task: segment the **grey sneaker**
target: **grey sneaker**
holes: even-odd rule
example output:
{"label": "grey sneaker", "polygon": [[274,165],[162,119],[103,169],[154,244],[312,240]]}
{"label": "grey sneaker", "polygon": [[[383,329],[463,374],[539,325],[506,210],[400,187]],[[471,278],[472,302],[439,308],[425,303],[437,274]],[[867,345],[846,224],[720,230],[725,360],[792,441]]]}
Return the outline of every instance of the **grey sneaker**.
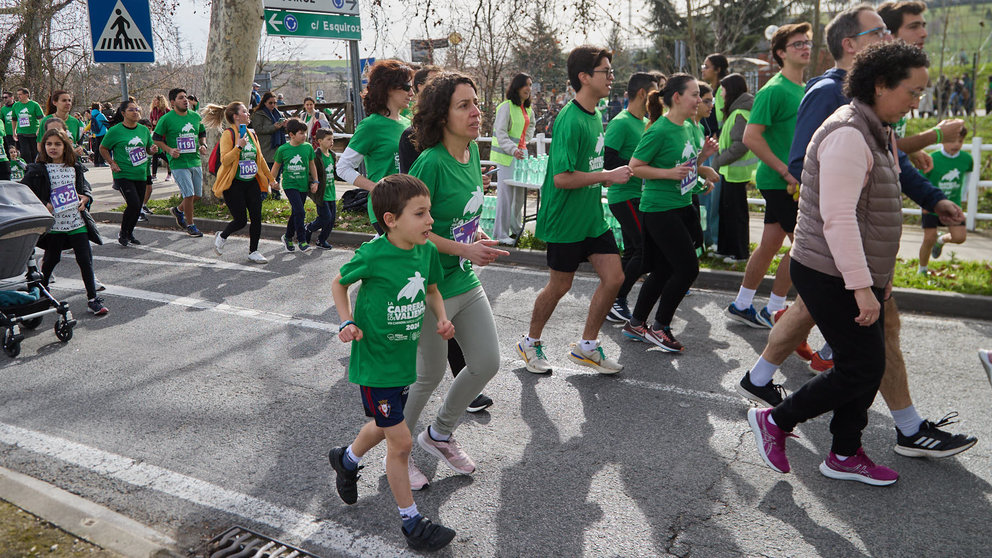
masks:
{"label": "grey sneaker", "polygon": [[571,343],[568,358],[575,363],[592,368],[601,374],[608,375],[616,374],[623,370],[623,366],[616,362],[607,358],[601,346],[597,346],[595,350],[590,352],[582,350],[579,343]]}

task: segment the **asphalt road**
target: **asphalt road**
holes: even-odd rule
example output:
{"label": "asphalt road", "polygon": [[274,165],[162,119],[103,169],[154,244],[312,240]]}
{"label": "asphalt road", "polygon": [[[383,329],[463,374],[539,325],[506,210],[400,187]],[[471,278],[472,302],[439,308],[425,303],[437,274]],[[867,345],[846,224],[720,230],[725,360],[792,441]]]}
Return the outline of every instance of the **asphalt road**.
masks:
{"label": "asphalt road", "polygon": [[[568,343],[579,335],[595,279],[580,276],[553,316],[544,337],[555,373],[542,377],[525,372],[512,347],[527,326],[533,299],[547,277],[542,270],[493,265],[479,273],[495,311],[503,363],[485,392],[497,402],[488,412],[467,416],[455,435],[480,466],[473,476],[458,475],[418,448],[413,457],[433,483],[415,496],[421,511],[459,531],[444,556],[974,556],[987,554],[992,503],[992,389],[976,357],[976,349],[992,345],[992,323],[904,315],[902,340],[917,408],[934,420],[955,409],[962,420],[949,429],[976,434],[981,441],[964,455],[942,460],[911,459],[895,455],[893,421],[878,397],[864,438],[868,455],[902,473],[899,482],[885,489],[827,479],[816,468],[830,447],[827,417],[802,424],[789,444],[793,473],[781,475],[765,467],[757,454],[744,414],[749,407],[732,388],[763,347],[767,333],[728,322],[723,315],[730,293],[697,291],[682,303],[673,329],[688,350],[673,356],[623,339],[617,327],[607,325],[601,338],[608,355],[618,356],[627,369],[613,378],[578,369],[565,358]],[[366,456],[357,505],[345,506],[335,493],[326,450],[351,440],[364,420],[357,388],[346,379],[347,346],[339,342],[329,284],[349,249],[286,254],[276,242],[262,241],[269,265],[249,266],[246,239],[233,237],[223,258],[213,255],[211,238],[192,239],[178,232],[139,229],[140,248],[95,247],[95,264],[110,314],[100,319],[87,314],[77,269],[69,256],[56,269],[55,295],[68,298],[80,322],[68,345],[56,341],[50,317],[25,339],[17,360],[0,355],[0,465],[29,474],[121,512],[179,540],[182,549],[201,554],[207,539],[238,523],[323,555],[396,556],[405,548],[378,448]],[[785,387],[794,391],[811,375],[794,356],[785,365]],[[436,396],[423,415],[430,418],[438,403]]]}

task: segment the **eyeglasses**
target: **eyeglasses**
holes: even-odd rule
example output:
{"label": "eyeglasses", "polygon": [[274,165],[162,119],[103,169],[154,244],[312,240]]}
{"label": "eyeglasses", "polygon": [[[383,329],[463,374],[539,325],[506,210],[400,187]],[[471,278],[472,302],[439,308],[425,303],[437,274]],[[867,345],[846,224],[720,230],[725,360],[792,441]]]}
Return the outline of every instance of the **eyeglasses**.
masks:
{"label": "eyeglasses", "polygon": [[918,90],[914,90],[906,88],[904,88],[905,91],[915,98],[919,100],[923,99],[927,95],[926,90],[922,89]]}
{"label": "eyeglasses", "polygon": [[140,112],[141,110],[140,108],[136,107],[131,107],[126,109],[126,112]]}
{"label": "eyeglasses", "polygon": [[403,91],[408,92],[412,90],[414,86],[410,83],[405,83],[399,86],[398,85],[398,89],[402,89]]}
{"label": "eyeglasses", "polygon": [[884,27],[877,27],[856,34],[851,37],[854,38],[860,37],[866,35],[873,35],[879,39],[883,39],[891,35],[892,33],[890,30]]}
{"label": "eyeglasses", "polygon": [[714,104],[714,100],[712,99],[703,99],[700,101],[704,104],[712,106]]}
{"label": "eyeglasses", "polygon": [[815,43],[811,40],[807,40],[803,41],[796,41],[792,43],[787,44],[786,47],[792,47],[797,50],[810,49]]}
{"label": "eyeglasses", "polygon": [[705,71],[709,69],[709,66],[705,64],[704,64],[699,68],[703,71]]}
{"label": "eyeglasses", "polygon": [[598,73],[603,73],[609,76],[614,76],[615,74],[613,69],[612,68],[608,68],[606,69],[594,69],[592,72],[593,74]]}

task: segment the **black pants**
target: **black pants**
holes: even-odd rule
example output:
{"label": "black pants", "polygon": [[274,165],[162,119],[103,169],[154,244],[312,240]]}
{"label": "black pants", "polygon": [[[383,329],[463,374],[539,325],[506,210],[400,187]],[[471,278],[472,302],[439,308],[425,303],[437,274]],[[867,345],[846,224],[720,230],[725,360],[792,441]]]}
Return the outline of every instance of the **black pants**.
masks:
{"label": "black pants", "polygon": [[11,176],[11,169],[9,161],[0,161],[0,180],[10,180]]}
{"label": "black pants", "polygon": [[168,158],[164,152],[159,151],[153,155],[151,163],[152,173],[153,177],[157,176],[159,165],[159,161],[163,162],[171,174],[171,168],[169,165]]}
{"label": "black pants", "polygon": [[123,213],[120,234],[120,238],[128,240],[133,236],[133,232],[138,219],[143,202],[146,186],[146,180],[140,180],[120,179],[115,178],[114,183],[119,189],[126,202],[126,207]]}
{"label": "black pants", "polygon": [[249,235],[250,239],[249,252],[257,251],[262,226],[261,211],[262,202],[258,182],[253,179],[248,181],[235,179],[229,188],[223,192],[223,198],[228,207],[233,219],[225,228],[221,235],[225,240],[232,234],[242,229],[250,220]]}
{"label": "black pants", "polygon": [[18,149],[23,160],[28,163],[36,162],[38,153],[37,146],[37,141],[38,139],[36,135],[18,135]]}
{"label": "black pants", "polygon": [[4,135],[3,138],[3,147],[9,158],[10,155],[10,149],[17,146],[13,139],[13,135]]}
{"label": "black pants", "polygon": [[642,213],[644,228],[644,269],[652,272],[642,285],[633,313],[634,319],[642,322],[646,320],[651,309],[657,300],[656,327],[669,326],[678,306],[693,283],[699,272],[696,244],[702,242],[702,232],[698,216],[693,206],[688,206],[667,211]]}
{"label": "black pants", "polygon": [[[860,326],[854,320],[859,311],[853,292],[846,289],[842,278],[828,275],[807,267],[793,259],[790,266],[792,281],[825,339],[833,349],[834,366],[831,370],[816,376],[787,398],[773,410],[772,416],[778,426],[789,432],[799,423],[833,410],[834,414],[830,424],[830,429],[833,439],[831,451],[838,455],[851,456],[861,447],[862,432],[868,422],[868,411],[876,395],[885,367],[884,309],[875,323],[867,327]],[[881,289],[872,289],[883,309]]]}
{"label": "black pants", "polygon": [[91,150],[93,153],[93,164],[96,166],[101,166],[106,163],[100,151],[100,147],[104,136],[93,136],[91,139]]}
{"label": "black pants", "polygon": [[642,274],[643,260],[643,238],[642,215],[639,209],[639,198],[629,200],[609,205],[610,210],[620,224],[624,248],[623,252],[622,263],[625,279],[617,295],[617,299],[626,300],[629,293]]}
{"label": "black pants", "polygon": [[447,358],[453,377],[457,377],[459,373],[466,365],[465,358],[460,346],[454,338],[453,338],[448,341],[448,351]]}
{"label": "black pants", "polygon": [[86,291],[87,299],[93,299],[96,295],[95,277],[93,269],[92,256],[88,234],[84,233],[77,234],[49,233],[47,237],[47,245],[44,255],[42,265],[43,283],[47,286],[56,265],[60,262],[62,251],[68,248],[72,248],[77,262]]}
{"label": "black pants", "polygon": [[722,187],[719,206],[720,216],[720,225],[718,231],[718,253],[734,257],[738,259],[747,259],[749,255],[749,218],[747,198],[747,182],[729,182],[724,179]]}

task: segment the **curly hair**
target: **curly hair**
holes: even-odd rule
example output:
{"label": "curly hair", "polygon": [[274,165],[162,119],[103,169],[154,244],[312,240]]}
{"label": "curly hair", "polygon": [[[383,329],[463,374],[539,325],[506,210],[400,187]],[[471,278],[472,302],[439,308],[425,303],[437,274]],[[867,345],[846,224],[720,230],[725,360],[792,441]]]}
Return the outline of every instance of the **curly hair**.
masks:
{"label": "curly hair", "polygon": [[930,63],[925,51],[901,41],[874,43],[859,52],[855,57],[852,69],[848,74],[844,86],[844,94],[853,99],[857,99],[873,107],[875,103],[877,84],[890,89],[895,87],[903,80],[909,77],[912,68],[928,68]]}
{"label": "curly hair", "polygon": [[414,130],[413,141],[415,146],[421,151],[425,150],[436,145],[442,141],[452,97],[458,85],[468,84],[478,93],[478,88],[470,76],[456,72],[442,72],[427,82],[421,91],[418,101],[418,110],[413,117],[412,126]]}
{"label": "curly hair", "polygon": [[373,64],[369,71],[367,88],[362,92],[362,101],[366,114],[377,114],[389,115],[388,98],[392,90],[403,88],[411,81],[413,73],[412,68],[397,60],[379,60]]}

